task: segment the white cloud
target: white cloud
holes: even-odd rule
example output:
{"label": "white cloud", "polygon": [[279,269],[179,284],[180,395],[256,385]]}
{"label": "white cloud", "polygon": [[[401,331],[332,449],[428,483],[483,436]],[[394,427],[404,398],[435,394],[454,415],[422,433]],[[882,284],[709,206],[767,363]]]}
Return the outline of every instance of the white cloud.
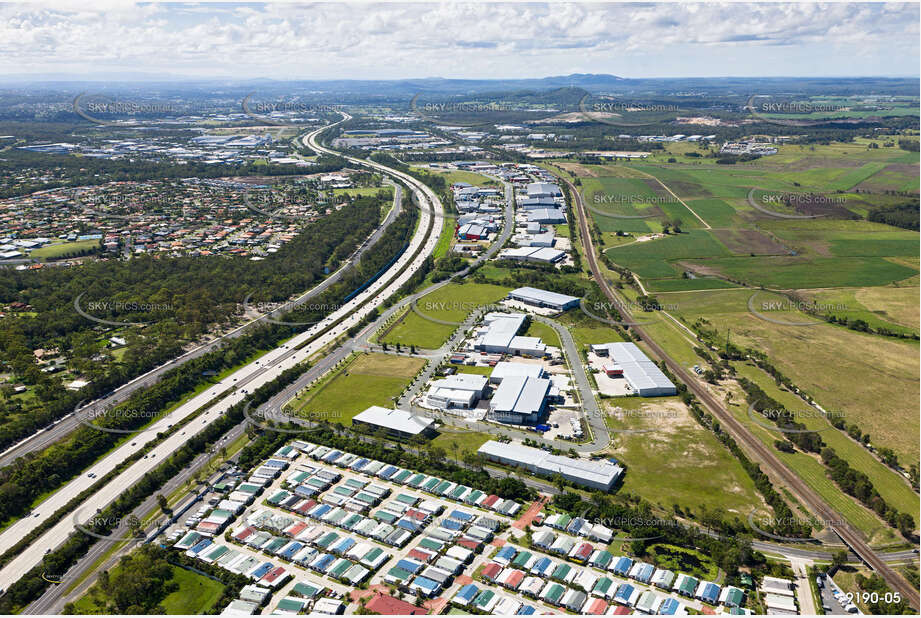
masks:
{"label": "white cloud", "polygon": [[56,3],[0,6],[0,73],[73,71],[81,73],[106,71],[279,78],[533,77],[572,72],[611,73],[630,77],[750,75],[917,75],[919,5],[915,4],[574,4],[364,4],[128,5],[114,0],[93,6]]}

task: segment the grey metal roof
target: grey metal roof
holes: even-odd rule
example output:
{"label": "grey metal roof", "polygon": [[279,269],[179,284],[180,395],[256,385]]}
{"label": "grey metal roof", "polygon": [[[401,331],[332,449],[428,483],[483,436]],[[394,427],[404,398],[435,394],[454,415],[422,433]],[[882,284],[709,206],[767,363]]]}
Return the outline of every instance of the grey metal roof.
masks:
{"label": "grey metal roof", "polygon": [[494,393],[490,404],[492,409],[503,412],[512,412],[524,415],[534,414],[541,410],[550,388],[551,380],[542,378],[532,378],[524,376],[511,376],[504,379]]}
{"label": "grey metal roof", "polygon": [[580,300],[576,297],[531,287],[523,287],[514,290],[509,293],[510,298],[522,300],[526,302],[540,302],[558,305],[564,305],[571,302]]}
{"label": "grey metal roof", "polygon": [[613,342],[591,346],[594,351],[600,349],[607,349],[609,357],[622,369],[625,377],[637,392],[655,390],[675,390],[675,386],[665,375],[654,362],[649,359],[633,342]]}
{"label": "grey metal roof", "polygon": [[413,435],[420,433],[433,424],[434,420],[413,415],[409,411],[389,409],[378,406],[373,406],[354,416],[353,420],[370,424]]}
{"label": "grey metal roof", "polygon": [[524,376],[536,378],[543,378],[544,370],[540,364],[500,361],[495,366],[491,373],[490,377],[494,379],[501,380],[507,377],[516,376]]}
{"label": "grey metal roof", "polygon": [[590,482],[609,486],[622,474],[624,469],[618,465],[606,460],[593,460],[552,455],[543,450],[512,443],[506,444],[490,440],[483,444],[478,451],[481,455],[496,457],[522,465],[531,467],[545,474],[559,473],[565,477],[582,479]]}

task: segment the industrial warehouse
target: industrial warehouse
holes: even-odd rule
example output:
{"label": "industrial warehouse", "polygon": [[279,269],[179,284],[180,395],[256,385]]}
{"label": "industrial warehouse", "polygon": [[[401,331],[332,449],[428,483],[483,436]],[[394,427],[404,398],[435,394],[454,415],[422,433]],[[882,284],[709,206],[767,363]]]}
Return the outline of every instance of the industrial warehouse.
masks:
{"label": "industrial warehouse", "polygon": [[592,461],[554,455],[540,449],[518,445],[513,443],[507,444],[491,440],[486,442],[479,448],[478,453],[490,460],[504,464],[517,466],[530,472],[547,476],[559,474],[566,480],[593,489],[608,491],[619,481],[625,469],[611,461],[603,460]]}
{"label": "industrial warehouse", "polygon": [[634,343],[626,342],[613,342],[602,344],[592,344],[591,351],[599,357],[610,359],[602,365],[603,373],[611,378],[624,378],[635,394],[646,397],[676,395],[677,391],[676,387],[659,368]]}
{"label": "industrial warehouse", "polygon": [[506,354],[536,357],[543,357],[547,352],[546,345],[537,337],[531,337],[521,336],[517,334],[524,329],[527,321],[527,315],[519,313],[508,314],[492,312],[486,315],[483,320],[484,327],[476,338],[473,346],[474,350],[495,354]]}
{"label": "industrial warehouse", "polygon": [[549,308],[558,311],[564,311],[578,306],[580,302],[579,298],[549,291],[530,287],[523,287],[511,291],[508,296],[509,299],[517,301],[540,308]]}
{"label": "industrial warehouse", "polygon": [[352,418],[353,425],[364,426],[377,430],[385,429],[390,435],[401,438],[408,438],[420,435],[430,437],[434,435],[434,420],[414,415],[407,411],[395,409],[389,409],[378,406],[372,406]]}

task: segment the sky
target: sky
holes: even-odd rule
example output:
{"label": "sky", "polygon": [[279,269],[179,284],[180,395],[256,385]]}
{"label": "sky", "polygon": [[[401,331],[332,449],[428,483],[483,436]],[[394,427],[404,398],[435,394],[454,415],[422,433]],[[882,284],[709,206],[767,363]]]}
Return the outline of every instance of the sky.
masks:
{"label": "sky", "polygon": [[526,78],[577,73],[605,73],[624,77],[815,76],[919,76],[919,4],[871,3],[654,4],[554,3],[273,3],[135,4],[119,0],[74,3],[63,1],[0,5],[0,74],[71,75],[75,78],[114,75],[296,79]]}

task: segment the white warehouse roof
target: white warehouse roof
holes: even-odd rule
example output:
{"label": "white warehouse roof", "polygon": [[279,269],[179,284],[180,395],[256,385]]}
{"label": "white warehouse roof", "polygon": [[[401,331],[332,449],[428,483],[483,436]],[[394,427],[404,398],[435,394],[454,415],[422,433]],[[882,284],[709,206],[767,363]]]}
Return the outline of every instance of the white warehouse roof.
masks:
{"label": "white warehouse roof", "polygon": [[559,307],[565,307],[572,304],[578,304],[580,299],[576,297],[531,287],[523,287],[514,290],[509,293],[509,298],[532,304]]}
{"label": "white warehouse roof", "polygon": [[613,342],[604,344],[592,344],[592,351],[606,353],[623,371],[624,376],[636,392],[642,396],[651,396],[672,395],[677,393],[675,386],[665,375],[633,342]]}
{"label": "white warehouse roof", "polygon": [[504,361],[500,361],[495,366],[490,376],[491,381],[496,382],[503,380],[504,378],[513,376],[522,377],[542,378],[544,374],[544,370],[542,366],[538,364]]}
{"label": "white warehouse roof", "polygon": [[591,460],[552,455],[543,450],[512,443],[507,444],[490,440],[483,444],[477,452],[482,455],[524,467],[536,472],[549,475],[558,473],[566,479],[594,488],[611,488],[624,471],[623,467],[606,460]]}
{"label": "white warehouse roof", "polygon": [[503,412],[510,412],[523,415],[535,414],[542,409],[551,385],[551,380],[543,378],[531,378],[524,376],[510,376],[503,380],[493,395],[490,404],[492,410]]}
{"label": "white warehouse roof", "polygon": [[412,435],[419,434],[434,424],[434,420],[414,415],[407,411],[396,409],[389,409],[378,406],[372,406],[353,417],[353,421],[357,421]]}
{"label": "white warehouse roof", "polygon": [[536,182],[527,184],[527,193],[528,197],[551,196],[562,196],[562,191],[558,185],[550,183]]}

